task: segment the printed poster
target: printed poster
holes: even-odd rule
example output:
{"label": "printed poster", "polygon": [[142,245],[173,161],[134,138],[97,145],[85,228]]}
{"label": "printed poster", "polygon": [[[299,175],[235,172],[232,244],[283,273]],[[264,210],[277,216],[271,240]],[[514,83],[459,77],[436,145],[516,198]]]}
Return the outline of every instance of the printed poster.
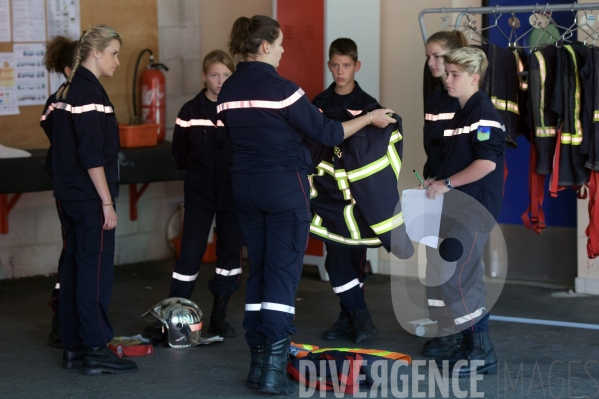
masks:
{"label": "printed poster", "polygon": [[79,0],[46,0],[47,12],[47,18],[48,38],[52,38],[59,35],[78,40],[81,34],[80,23],[80,9]]}
{"label": "printed poster", "polygon": [[43,61],[46,48],[45,43],[33,43],[29,44],[13,44],[13,51],[16,65],[15,72],[15,81],[17,96],[17,101],[20,106],[29,105],[44,105],[49,95],[48,88],[48,73],[45,68]]}
{"label": "printed poster", "polygon": [[0,53],[0,116],[5,115],[15,115],[20,113],[19,111],[15,87],[15,70],[14,57],[13,53]]}
{"label": "printed poster", "polygon": [[46,42],[46,37],[45,5],[44,0],[12,0],[13,42]]}

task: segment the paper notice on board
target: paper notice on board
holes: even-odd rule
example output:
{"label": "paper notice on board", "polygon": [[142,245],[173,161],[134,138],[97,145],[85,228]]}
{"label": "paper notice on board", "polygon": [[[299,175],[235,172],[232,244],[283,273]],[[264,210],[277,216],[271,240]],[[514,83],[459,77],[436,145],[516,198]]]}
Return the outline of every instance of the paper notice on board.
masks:
{"label": "paper notice on board", "polygon": [[46,37],[45,5],[44,0],[12,0],[13,42],[46,42]]}
{"label": "paper notice on board", "polygon": [[0,116],[5,115],[14,115],[19,114],[19,110],[17,101],[17,97],[15,87],[15,72],[14,53],[0,53]]}
{"label": "paper notice on board", "polygon": [[17,94],[17,98],[19,106],[44,104],[49,96],[48,89],[48,74],[43,63],[43,59],[46,48],[45,43],[33,43],[31,44],[13,44],[13,50],[15,59],[16,67],[15,71],[16,75],[15,80]]}
{"label": "paper notice on board", "polygon": [[46,0],[47,10],[47,15],[48,37],[52,38],[59,35],[74,39],[74,40],[79,39],[81,34],[80,23],[80,9],[79,0]]}
{"label": "paper notice on board", "polygon": [[0,0],[0,42],[11,42],[11,26],[10,13],[9,0]]}

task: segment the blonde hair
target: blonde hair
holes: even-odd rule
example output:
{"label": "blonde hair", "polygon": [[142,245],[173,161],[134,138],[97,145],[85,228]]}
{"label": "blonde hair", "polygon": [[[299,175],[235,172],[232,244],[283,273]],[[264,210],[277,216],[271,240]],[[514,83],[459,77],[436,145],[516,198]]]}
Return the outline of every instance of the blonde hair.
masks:
{"label": "blonde hair", "polygon": [[105,25],[97,25],[83,32],[78,42],[73,61],[73,70],[66,83],[57,94],[57,99],[65,99],[68,93],[72,81],[76,71],[80,64],[90,55],[92,50],[104,51],[110,44],[113,40],[117,40],[122,46],[122,37],[117,31],[110,27]]}
{"label": "blonde hair", "polygon": [[[202,70],[204,74],[207,74],[209,68],[212,64],[219,63],[223,64],[226,67],[232,72],[236,71],[235,70],[235,65],[233,60],[231,56],[224,51],[216,49],[210,52],[204,57],[203,61]],[[204,82],[204,88],[207,88],[207,84],[208,83]]]}
{"label": "blonde hair", "polygon": [[478,83],[479,87],[482,85],[488,65],[488,61],[484,52],[478,48],[464,47],[452,51],[443,55],[442,54],[445,64],[453,64],[466,71],[471,76],[474,74],[478,74],[480,78]]}

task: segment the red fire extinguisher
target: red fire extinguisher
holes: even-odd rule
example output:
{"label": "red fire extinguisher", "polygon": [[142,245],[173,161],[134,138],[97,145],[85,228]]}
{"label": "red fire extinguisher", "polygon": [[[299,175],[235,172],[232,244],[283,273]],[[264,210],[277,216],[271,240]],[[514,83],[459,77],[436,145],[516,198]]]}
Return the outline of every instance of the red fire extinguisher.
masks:
{"label": "red fire extinguisher", "polygon": [[134,100],[134,110],[136,110],[135,102],[136,92],[135,87],[137,72],[137,67],[142,56],[146,51],[150,53],[150,63],[142,75],[141,80],[141,104],[140,115],[141,123],[155,123],[160,125],[158,136],[158,142],[163,141],[166,133],[166,103],[165,78],[161,70],[168,71],[168,69],[164,64],[158,63],[154,63],[154,57],[151,50],[145,49],[140,54],[136,65],[134,81],[134,88],[133,92]]}

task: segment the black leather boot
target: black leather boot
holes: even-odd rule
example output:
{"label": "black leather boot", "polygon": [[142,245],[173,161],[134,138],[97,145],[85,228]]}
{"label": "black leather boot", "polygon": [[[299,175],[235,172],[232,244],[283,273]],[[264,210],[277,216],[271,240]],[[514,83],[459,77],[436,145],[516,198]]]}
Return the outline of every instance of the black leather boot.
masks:
{"label": "black leather boot", "polygon": [[288,356],[290,341],[288,337],[278,341],[274,341],[266,340],[264,358],[260,380],[258,388],[261,392],[275,394],[281,394],[286,395],[291,394],[294,390],[292,384],[288,378],[288,374],[286,370],[288,360]]}
{"label": "black leather boot", "polygon": [[66,369],[72,369],[81,367],[83,365],[84,359],[85,350],[82,348],[64,348],[63,353],[62,367]]}
{"label": "black leather boot", "polygon": [[354,331],[354,326],[353,326],[350,314],[344,311],[341,311],[337,320],[331,327],[324,332],[322,338],[326,340],[335,340],[347,338],[351,337]]}
{"label": "black leather boot", "polygon": [[357,309],[351,312],[351,317],[354,328],[354,342],[357,343],[364,341],[370,338],[378,333],[378,329],[376,327],[373,323],[367,308],[360,308],[362,309]]}
{"label": "black leather boot", "polygon": [[258,346],[250,346],[251,360],[250,367],[250,371],[246,383],[246,387],[253,389],[257,389],[259,385],[264,360],[265,348],[263,344]]}
{"label": "black leather boot", "polygon": [[222,337],[235,337],[235,330],[232,326],[227,323],[225,319],[226,315],[226,310],[229,299],[229,297],[221,295],[214,295],[214,298],[209,327],[209,332],[217,334]]}
{"label": "black leather boot", "polygon": [[[423,356],[436,357],[448,356],[452,354],[458,349],[462,339],[462,331],[454,334],[452,328],[442,328],[441,331],[442,336],[440,336],[426,342],[423,349],[422,354]],[[460,338],[460,343],[458,343],[458,338]]]}
{"label": "black leather boot", "polygon": [[[464,338],[461,346],[453,355],[436,359],[437,366],[441,369],[444,360],[448,360],[449,372],[450,377],[470,377],[471,371],[475,369],[476,374],[496,374],[498,369],[496,355],[487,331],[473,334],[464,334]],[[453,371],[456,364],[459,360],[464,360],[468,362],[456,372]],[[470,361],[482,361],[483,365],[471,365]]]}
{"label": "black leather boot", "polygon": [[92,347],[86,348],[84,357],[83,368],[83,374],[88,375],[99,375],[104,373],[117,374],[129,373],[137,371],[136,363],[130,360],[121,359],[106,346],[103,347]]}
{"label": "black leather boot", "polygon": [[51,331],[48,338],[48,345],[58,348],[62,348],[61,338],[60,317],[58,313],[54,313],[51,324]]}

